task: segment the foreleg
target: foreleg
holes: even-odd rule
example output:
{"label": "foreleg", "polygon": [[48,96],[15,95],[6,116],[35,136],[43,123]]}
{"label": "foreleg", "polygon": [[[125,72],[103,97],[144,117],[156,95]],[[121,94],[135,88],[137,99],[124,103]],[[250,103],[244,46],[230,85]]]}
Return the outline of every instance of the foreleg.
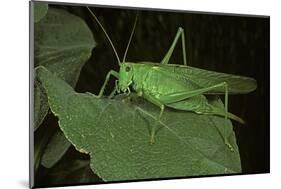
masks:
{"label": "foreleg", "polygon": [[[103,94],[106,86],[109,81],[111,75],[112,75],[118,79],[119,79],[119,75],[118,72],[114,71],[115,70],[110,70],[106,76],[105,82],[104,83],[98,95],[99,98],[102,97]],[[117,90],[116,85],[114,91],[115,92]],[[111,94],[110,97],[112,94],[111,92]]]}

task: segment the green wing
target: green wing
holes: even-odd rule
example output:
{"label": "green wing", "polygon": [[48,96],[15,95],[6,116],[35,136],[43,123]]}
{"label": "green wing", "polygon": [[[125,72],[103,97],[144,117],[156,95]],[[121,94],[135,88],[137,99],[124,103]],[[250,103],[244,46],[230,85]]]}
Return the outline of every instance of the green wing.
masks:
{"label": "green wing", "polygon": [[[223,73],[201,69],[193,67],[173,64],[167,64],[165,65],[156,63],[148,64],[156,68],[157,66],[157,71],[166,76],[174,79],[189,83],[192,83],[199,88],[203,88],[208,87],[215,85],[219,83],[225,82],[228,84],[229,94],[243,94],[251,92],[255,90],[257,86],[256,80],[252,78],[230,74]],[[225,88],[219,88],[209,92],[206,94],[221,94],[225,92]]]}

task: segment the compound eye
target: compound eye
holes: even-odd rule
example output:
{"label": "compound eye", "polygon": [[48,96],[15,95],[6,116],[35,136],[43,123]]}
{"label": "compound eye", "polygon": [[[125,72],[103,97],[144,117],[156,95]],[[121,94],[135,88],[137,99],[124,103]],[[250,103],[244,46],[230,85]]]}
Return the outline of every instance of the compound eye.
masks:
{"label": "compound eye", "polygon": [[126,72],[128,72],[132,69],[131,68],[127,66],[125,69]]}

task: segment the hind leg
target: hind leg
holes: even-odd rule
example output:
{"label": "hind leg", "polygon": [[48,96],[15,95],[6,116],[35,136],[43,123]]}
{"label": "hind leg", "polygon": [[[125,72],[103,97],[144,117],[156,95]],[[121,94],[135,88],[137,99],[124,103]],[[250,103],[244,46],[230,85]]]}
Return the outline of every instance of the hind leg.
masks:
{"label": "hind leg", "polygon": [[161,64],[168,64],[171,56],[178,41],[179,37],[181,37],[182,41],[182,45],[183,61],[184,65],[187,65],[186,52],[185,46],[185,42],[184,29],[180,27],[179,26],[177,33],[171,46],[168,51],[164,57],[161,62]]}

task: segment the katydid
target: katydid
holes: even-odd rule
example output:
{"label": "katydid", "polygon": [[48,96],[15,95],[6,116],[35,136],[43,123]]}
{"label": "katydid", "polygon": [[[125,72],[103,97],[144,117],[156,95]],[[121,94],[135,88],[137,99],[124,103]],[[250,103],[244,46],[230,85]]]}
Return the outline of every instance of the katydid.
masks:
{"label": "katydid", "polygon": [[[110,96],[111,96],[116,92],[121,93],[121,92],[130,94],[130,88],[134,90],[138,95],[160,108],[160,112],[158,120],[160,120],[166,106],[167,107],[179,110],[190,111],[199,114],[205,114],[223,116],[227,125],[227,118],[229,118],[244,124],[243,120],[237,116],[228,112],[228,94],[245,94],[254,91],[257,87],[256,82],[254,79],[247,77],[205,70],[193,67],[187,66],[187,61],[185,47],[185,40],[184,31],[180,26],[170,48],[160,63],[147,62],[142,62],[134,63],[125,61],[126,55],[136,26],[137,18],[136,18],[122,62],[121,62],[119,57],[110,38],[94,13],[88,8],[89,11],[100,26],[108,39],[117,59],[120,68],[119,73],[113,70],[109,71],[107,75],[104,83],[99,93],[98,97],[101,97],[109,80],[111,75],[117,78],[115,87]],[[181,37],[183,58],[183,65],[174,64],[170,64],[170,58],[179,39]],[[206,95],[221,95],[224,94],[224,109],[222,109],[215,107],[208,102]],[[225,136],[223,136],[225,144],[232,149],[232,148]],[[154,141],[154,132],[151,133],[151,141]]]}

